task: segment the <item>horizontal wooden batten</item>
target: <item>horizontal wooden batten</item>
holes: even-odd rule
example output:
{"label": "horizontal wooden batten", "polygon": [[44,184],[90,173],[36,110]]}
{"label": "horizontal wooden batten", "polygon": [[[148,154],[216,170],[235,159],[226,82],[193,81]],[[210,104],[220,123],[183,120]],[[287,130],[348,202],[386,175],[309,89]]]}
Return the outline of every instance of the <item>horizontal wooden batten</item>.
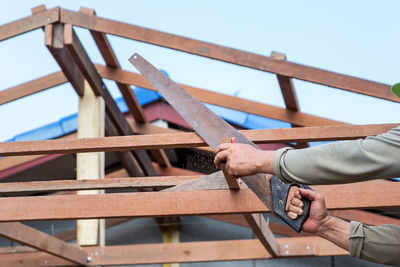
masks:
{"label": "horizontal wooden batten", "polygon": [[[207,144],[195,133],[179,133],[175,134],[161,134],[134,136],[116,136],[100,138],[81,138],[38,141],[6,142],[0,143],[0,156],[13,156],[24,155],[47,154],[78,153],[87,152],[110,151],[121,151],[164,148],[184,148],[205,146]],[[330,126],[312,127],[281,129],[253,130],[245,130],[241,131],[246,137],[256,143],[272,143],[305,142],[340,140],[346,140],[362,138],[371,135],[376,135],[381,134],[397,126],[397,124],[379,124],[375,125],[339,126]]]}
{"label": "horizontal wooden batten", "polygon": [[392,101],[400,102],[390,91],[389,85],[334,72],[286,61],[276,60],[266,56],[197,40],[163,32],[112,20],[80,13],[64,9],[60,10],[60,21],[96,31],[110,34],[138,41],[152,44],[204,57],[277,74],[341,89],[373,96]]}
{"label": "horizontal wooden batten", "polygon": [[18,192],[20,193],[24,192],[28,193],[37,192],[65,191],[82,190],[109,189],[126,188],[170,187],[182,184],[203,177],[199,175],[194,175],[190,176],[167,176],[145,177],[125,178],[121,178],[86,180],[57,180],[45,181],[23,182],[16,182],[0,183],[0,193],[14,193]]}
{"label": "horizontal wooden batten", "polygon": [[[263,247],[259,241],[255,239],[249,239],[247,240],[211,241],[195,242],[189,242],[162,244],[149,244],[96,247],[88,247],[82,248],[92,257],[92,261],[86,264],[88,266],[101,266],[122,265],[145,264],[155,264],[177,262],[182,263],[189,262],[223,261],[268,259],[273,258]],[[292,238],[277,238],[278,241],[281,246],[286,248],[284,257],[304,257],[348,255],[348,252],[336,246],[328,241],[318,237],[296,237]],[[0,261],[8,266],[22,267],[29,266],[76,266],[76,265],[56,257],[40,252],[21,252],[19,253],[4,253],[0,254]]]}
{"label": "horizontal wooden batten", "polygon": [[[261,213],[269,211],[261,201],[248,189],[242,189],[235,193],[228,189],[226,190],[209,190],[166,192],[120,193],[98,195],[67,195],[24,197],[9,197],[0,199],[0,221],[17,221],[55,219],[79,219],[125,217],[142,217],[175,216],[244,213]],[[328,209],[365,209],[398,207],[400,202],[400,183],[384,181],[340,185],[312,186],[315,190],[325,196]],[[368,198],[362,197],[368,195]]]}

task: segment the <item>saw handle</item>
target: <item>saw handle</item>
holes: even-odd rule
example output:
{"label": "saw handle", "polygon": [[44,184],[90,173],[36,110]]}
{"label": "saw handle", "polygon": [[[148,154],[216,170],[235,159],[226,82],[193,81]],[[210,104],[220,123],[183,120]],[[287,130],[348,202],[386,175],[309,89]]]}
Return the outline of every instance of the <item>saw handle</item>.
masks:
{"label": "saw handle", "polygon": [[275,176],[272,176],[270,181],[271,185],[272,197],[274,213],[277,215],[292,228],[297,232],[300,232],[305,221],[308,219],[311,205],[311,201],[305,198],[301,199],[304,205],[302,209],[303,209],[303,214],[299,216],[294,220],[287,216],[285,210],[288,197],[291,187],[295,186],[300,188],[309,189],[313,190],[308,186],[295,183],[285,183],[279,180],[279,178]]}

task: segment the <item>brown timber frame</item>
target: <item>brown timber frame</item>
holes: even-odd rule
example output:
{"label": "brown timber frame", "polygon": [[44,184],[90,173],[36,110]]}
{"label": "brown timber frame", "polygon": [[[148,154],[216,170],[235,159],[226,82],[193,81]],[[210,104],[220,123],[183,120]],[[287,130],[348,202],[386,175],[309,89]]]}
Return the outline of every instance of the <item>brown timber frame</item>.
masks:
{"label": "brown timber frame", "polygon": [[[3,184],[0,193],[23,193],[116,188],[150,188],[162,189],[200,178],[200,175],[184,176],[185,171],[172,167],[162,149],[186,147],[205,147],[205,143],[196,133],[168,132],[150,126],[130,86],[133,85],[155,90],[140,74],[122,70],[107,38],[107,34],[113,35],[275,74],[278,79],[285,101],[286,109],[181,84],[184,89],[203,102],[291,123],[296,129],[244,130],[244,135],[257,144],[297,142],[301,146],[307,146],[307,142],[322,141],[347,140],[382,134],[398,124],[353,125],[300,112],[292,80],[298,79],[394,102],[400,102],[391,92],[388,85],[286,61],[284,55],[275,53],[270,57],[145,28],[96,16],[93,10],[83,8],[77,12],[56,7],[48,10],[43,6],[35,7],[31,16],[0,26],[0,41],[40,28],[44,28],[45,44],[60,66],[61,71],[0,91],[0,105],[69,82],[80,97],[83,93],[84,79],[88,82],[96,95],[104,98],[106,109],[105,129],[109,137],[91,138],[62,138],[55,140],[0,143],[0,156],[14,156],[31,155],[27,158],[12,157],[0,159],[0,163],[12,167],[38,158],[42,155],[107,151],[116,151],[124,169],[123,174],[131,177],[96,180],[32,182]],[[276,238],[269,232],[264,241],[254,240],[242,240],[96,247],[81,247],[66,243],[62,237],[52,237],[18,223],[31,220],[108,218],[123,218],[202,215],[228,222],[232,220],[227,217],[243,214],[270,212],[249,189],[242,189],[233,194],[228,189],[218,190],[202,190],[186,192],[146,192],[93,195],[62,195],[7,197],[0,198],[0,235],[22,243],[35,249],[22,249],[8,248],[0,251],[0,262],[10,266],[22,266],[43,265],[46,261],[46,266],[112,265],[262,259],[281,257],[304,257],[346,255],[345,251],[318,237],[300,236],[290,232],[286,226],[270,224],[272,232],[294,236],[289,238]],[[370,224],[389,223],[400,224],[397,220],[358,209],[395,208],[400,207],[400,184],[382,180],[348,185],[314,186],[325,195],[328,208],[337,216],[349,220],[359,220]],[[107,65],[93,64],[74,31],[73,26],[85,28],[90,31]],[[115,80],[135,121],[131,124],[120,111],[105,85],[103,79]],[[255,232],[260,231],[263,236],[262,222],[250,225]],[[150,150],[157,164],[153,162],[145,150]],[[157,175],[173,175],[161,178]],[[273,248],[268,252],[265,248],[269,246]],[[108,202],[107,206],[99,205]]]}

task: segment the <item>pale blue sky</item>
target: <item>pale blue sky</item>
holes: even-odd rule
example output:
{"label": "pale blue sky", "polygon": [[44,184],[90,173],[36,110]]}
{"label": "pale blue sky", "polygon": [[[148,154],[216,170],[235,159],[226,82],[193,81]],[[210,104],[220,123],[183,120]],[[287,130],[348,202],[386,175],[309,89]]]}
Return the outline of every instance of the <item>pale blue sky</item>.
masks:
{"label": "pale blue sky", "polygon": [[[199,1],[152,1],[93,0],[81,1],[73,0],[65,1],[25,0],[25,1],[0,1],[0,25],[30,15],[30,8],[43,4],[49,8],[57,6],[77,11],[82,6],[95,9],[98,16],[121,21],[218,44],[266,55],[274,51],[286,53],[288,60],[295,62],[390,84],[400,81],[399,69],[400,55],[398,46],[400,42],[398,13],[400,1],[258,1],[254,0],[246,1]],[[117,37],[108,36],[123,68],[132,71],[136,71],[127,59],[136,51],[156,66],[167,71],[175,81],[238,96],[278,106],[284,106],[275,75],[170,50]],[[294,82],[302,111],[350,123],[358,124],[399,122],[400,105],[323,86],[295,80]],[[4,105],[0,107],[0,140],[10,139],[16,134],[50,123],[77,111],[77,96],[68,84]],[[0,43],[0,90],[22,83],[59,70],[58,66],[44,45],[44,34],[40,29]],[[104,63],[87,30],[76,29],[94,63]],[[112,83],[107,83],[115,96],[119,94]]]}

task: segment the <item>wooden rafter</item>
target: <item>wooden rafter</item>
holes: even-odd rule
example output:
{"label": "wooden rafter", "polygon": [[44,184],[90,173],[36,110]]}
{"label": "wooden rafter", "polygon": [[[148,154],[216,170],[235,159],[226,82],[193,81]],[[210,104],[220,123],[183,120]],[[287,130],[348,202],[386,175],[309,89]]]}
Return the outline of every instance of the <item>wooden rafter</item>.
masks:
{"label": "wooden rafter", "polygon": [[14,21],[0,26],[0,41],[3,41],[9,38],[37,29],[49,24],[54,23],[59,21],[60,8],[56,7],[57,8],[50,9],[44,12],[40,12],[32,15],[25,18]]}
{"label": "wooden rafter", "polygon": [[[102,96],[105,102],[107,114],[117,129],[118,133],[121,135],[132,135],[134,134],[132,130],[109,92],[95,68],[90,59],[72,28],[72,25],[66,24],[64,32],[64,43],[66,47],[71,54],[78,67],[82,72],[85,78],[89,83],[96,95]],[[133,152],[133,153],[140,165],[147,175],[156,175],[156,172],[152,166],[150,158],[145,151],[140,150]]]}
{"label": "wooden rafter", "polygon": [[[102,138],[72,138],[56,140],[8,142],[0,143],[0,156],[32,155],[39,154],[52,154],[107,151],[122,151],[143,149],[166,148],[183,148],[204,146],[207,144],[195,133],[178,133],[174,134],[162,134],[106,137]],[[398,125],[399,124],[378,124],[376,125],[336,126],[312,127],[281,129],[251,130],[242,130],[241,132],[249,139],[255,143],[259,144],[264,143],[318,141],[347,140],[362,138],[372,135],[376,135],[384,133]]]}
{"label": "wooden rafter", "polygon": [[20,223],[12,222],[4,222],[0,224],[0,235],[7,238],[17,242],[37,249],[76,263],[83,265],[87,264],[87,256],[85,251],[80,247],[76,245],[69,244],[55,237],[46,234],[35,229]]}
{"label": "wooden rafter", "polygon": [[[129,84],[127,84],[116,82],[118,88],[119,88],[124,100],[128,107],[130,113],[137,122],[145,124],[148,123],[141,106],[138,101],[131,88]],[[105,61],[107,66],[113,68],[117,69],[121,69],[120,65],[115,54],[107,37],[104,33],[100,33],[95,31],[90,31],[91,34],[102,56]],[[163,150],[151,150],[153,156],[157,162],[163,166],[171,166],[169,161]],[[94,9],[81,8],[80,11],[87,14],[91,15],[95,15]]]}
{"label": "wooden rafter", "polygon": [[276,61],[266,56],[196,40],[146,28],[99,17],[96,17],[64,9],[60,9],[60,20],[64,23],[68,23],[89,29],[122,37],[142,42],[153,44],[164,47],[230,63],[281,75],[324,85],[354,92],[361,93],[397,102],[399,101],[390,91],[390,86],[385,84],[358,78],[330,71],[320,69],[286,61]]}
{"label": "wooden rafter", "polygon": [[23,84],[19,85],[0,91],[0,105],[5,104],[23,97],[31,95],[59,85],[63,84],[67,82],[67,80],[62,72],[56,72],[28,82]]}
{"label": "wooden rafter", "polygon": [[[303,113],[297,112],[274,106],[254,101],[244,99],[237,97],[210,91],[182,84],[178,84],[183,88],[200,101],[207,103],[253,114],[274,119],[288,122],[304,126],[342,125],[347,124],[342,122],[341,122]],[[113,80],[130,84],[155,91],[151,84],[148,83],[143,76],[127,71],[113,69],[100,65],[96,65],[96,67],[102,77],[104,78]]]}
{"label": "wooden rafter", "polygon": [[[290,110],[295,112],[299,112],[300,110],[296,93],[292,79],[289,77],[277,74],[277,78],[282,94],[286,108]],[[273,51],[271,54],[271,59],[276,60],[286,60],[286,56],[285,54]],[[299,148],[304,148],[309,146],[309,144],[307,143],[298,143],[297,146]],[[292,127],[296,127],[300,125],[298,125],[291,123]]]}

